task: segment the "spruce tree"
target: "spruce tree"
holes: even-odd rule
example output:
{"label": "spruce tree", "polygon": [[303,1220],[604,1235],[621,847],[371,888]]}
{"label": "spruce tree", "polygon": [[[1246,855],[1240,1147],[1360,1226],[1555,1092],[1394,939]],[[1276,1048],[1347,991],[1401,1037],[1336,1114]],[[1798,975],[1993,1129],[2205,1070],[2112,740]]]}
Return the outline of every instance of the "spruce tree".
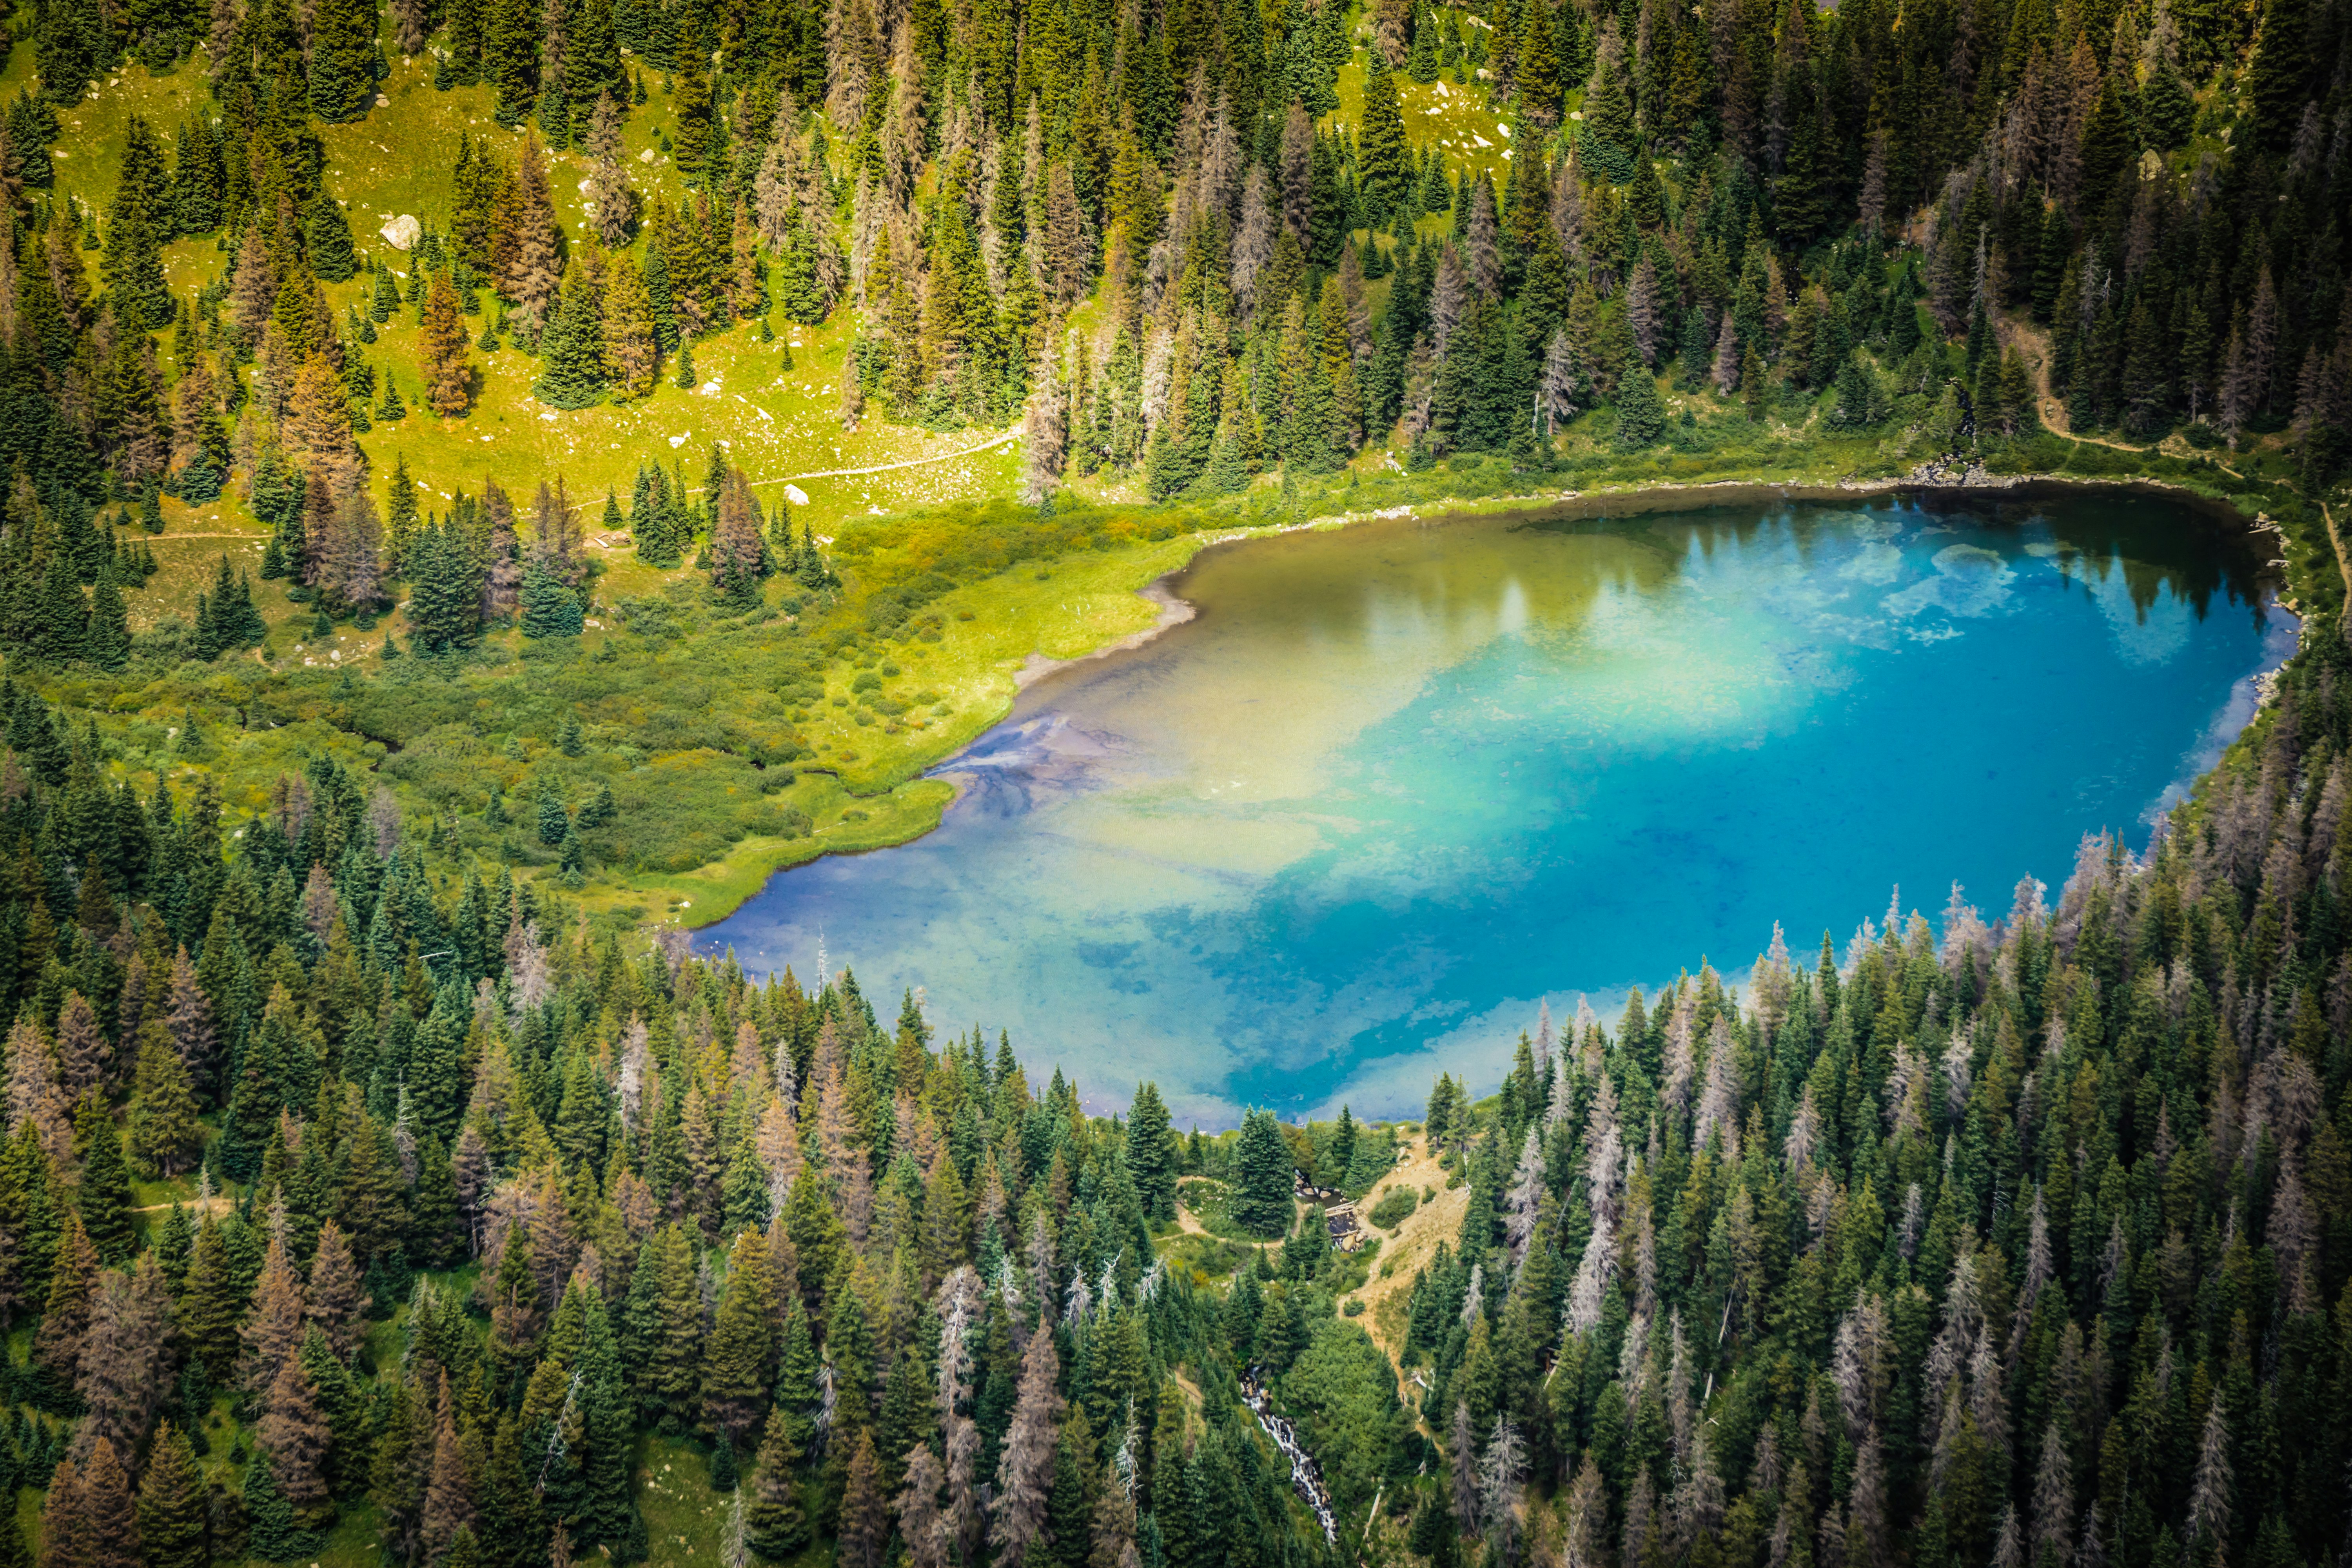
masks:
{"label": "spruce tree", "polygon": [[166,1028],[152,1023],[142,1032],[139,1058],[128,1120],[131,1153],[142,1172],[167,1179],[176,1176],[201,1153],[205,1135],[185,1066]]}
{"label": "spruce tree", "polygon": [[288,1563],[306,1561],[317,1548],[314,1537],[297,1524],[293,1503],[277,1479],[268,1452],[257,1452],[245,1472],[243,1487],[244,1513],[249,1532],[247,1551],[251,1556],[268,1563]]}
{"label": "spruce tree", "polygon": [[128,665],[131,644],[126,607],[118,586],[111,562],[100,573],[90,601],[84,657],[103,670],[112,673],[122,670]]}
{"label": "spruce tree", "polygon": [[1147,1217],[1158,1220],[1174,1220],[1178,1148],[1165,1105],[1154,1082],[1139,1084],[1129,1113],[1128,1165]]}
{"label": "spruce tree", "polygon": [[526,567],[520,589],[520,627],[523,637],[534,639],[578,637],[583,628],[584,616],[578,595],[535,560]]}
{"label": "spruce tree", "polygon": [[802,1503],[797,1465],[800,1455],[782,1408],[771,1412],[758,1456],[751,1500],[745,1515],[745,1540],[751,1550],[766,1559],[779,1561],[797,1556],[810,1542],[810,1525]]}
{"label": "spruce tree", "polygon": [[571,282],[541,345],[546,369],[533,389],[539,400],[553,407],[569,410],[593,406],[604,399],[607,356],[604,334],[604,303],[584,266],[575,264],[571,270]]}
{"label": "spruce tree", "polygon": [[[305,219],[306,241],[311,270],[321,281],[342,282],[356,275],[356,262],[349,220],[341,205],[322,185],[308,207]],[[326,4],[352,4],[354,0],[325,0]]]}
{"label": "spruce tree", "polygon": [[1615,444],[1620,451],[1640,450],[1657,442],[1665,425],[1666,410],[1651,373],[1636,359],[1629,361],[1620,374],[1615,402],[1616,419]]}
{"label": "spruce tree", "polygon": [[1370,50],[1370,68],[1367,79],[1358,154],[1358,175],[1367,199],[1367,217],[1377,222],[1400,209],[1409,195],[1412,176],[1411,150],[1406,139],[1394,79],[1382,52]]}
{"label": "spruce tree", "polygon": [[773,1357],[773,1316],[763,1236],[754,1229],[740,1231],[731,1255],[727,1289],[707,1345],[702,1373],[702,1397],[705,1418],[719,1435],[719,1443],[730,1447],[756,1428],[764,1414]]}
{"label": "spruce tree", "polygon": [[136,1203],[122,1152],[121,1137],[106,1105],[93,1087],[75,1111],[76,1141],[83,1152],[79,1207],[83,1226],[101,1262],[114,1265],[130,1258],[137,1246],[131,1211]]}
{"label": "spruce tree", "polygon": [[338,123],[362,117],[374,96],[373,64],[376,51],[377,15],[374,0],[317,0],[311,13],[308,87],[311,110],[322,122]]}
{"label": "spruce tree", "polygon": [[161,145],[145,120],[133,114],[126,128],[119,181],[105,226],[104,274],[108,296],[114,303],[118,319],[140,331],[167,325],[174,315],[172,297],[162,269],[161,248],[173,236],[176,219],[169,191],[169,176]]}
{"label": "spruce tree", "polygon": [[1234,1154],[1235,1184],[1230,1210],[1235,1222],[1251,1234],[1262,1237],[1279,1237],[1288,1233],[1293,1212],[1295,1164],[1272,1111],[1255,1109],[1245,1114]]}
{"label": "spruce tree", "polygon": [[26,651],[35,661],[61,665],[82,657],[87,645],[88,608],[77,581],[75,568],[66,550],[60,547],[50,555],[37,594],[37,607],[31,617]]}

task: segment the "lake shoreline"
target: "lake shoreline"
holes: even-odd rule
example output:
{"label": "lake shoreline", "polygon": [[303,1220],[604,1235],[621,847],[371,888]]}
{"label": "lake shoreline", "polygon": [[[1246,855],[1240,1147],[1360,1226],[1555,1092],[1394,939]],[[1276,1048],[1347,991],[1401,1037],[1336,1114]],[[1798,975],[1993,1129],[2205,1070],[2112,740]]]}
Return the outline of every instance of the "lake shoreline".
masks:
{"label": "lake shoreline", "polygon": [[[2147,478],[2095,478],[2043,473],[1996,476],[1978,466],[1942,468],[1923,464],[1904,476],[1804,482],[1739,479],[1449,500],[1363,512],[1333,513],[1265,527],[1205,531],[1184,563],[1157,574],[1133,591],[1159,608],[1153,624],[1070,658],[1054,658],[1034,650],[1013,670],[1014,700],[977,733],[921,765],[906,783],[937,779],[954,791],[939,811],[901,837],[885,834],[845,847],[793,855],[738,893],[738,879],[728,878],[725,893],[691,910],[680,922],[695,931],[727,921],[779,876],[834,854],[864,855],[915,842],[937,828],[966,793],[954,764],[958,759],[1003,723],[1028,692],[1061,673],[1142,647],[1197,618],[1200,608],[1181,595],[1183,582],[1206,553],[1293,533],[1336,531],[1375,521],[1405,520],[1433,524],[1471,518],[1538,511],[1593,517],[1691,510],[1749,501],[1809,503],[1906,495],[1959,498],[1989,495],[2027,500],[2036,492],[2084,495],[2116,492],[2160,497],[2244,531],[2284,538],[2279,526],[2259,510],[2250,516],[2235,503],[2181,484]],[[2266,558],[2282,578],[2278,606],[2300,614],[2284,589],[2284,560]]]}

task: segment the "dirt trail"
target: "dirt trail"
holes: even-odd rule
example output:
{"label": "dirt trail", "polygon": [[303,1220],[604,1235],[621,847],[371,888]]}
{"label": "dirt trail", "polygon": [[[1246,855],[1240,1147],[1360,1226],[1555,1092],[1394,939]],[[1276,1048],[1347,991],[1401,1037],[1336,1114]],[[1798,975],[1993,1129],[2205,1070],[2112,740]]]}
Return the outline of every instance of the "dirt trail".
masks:
{"label": "dirt trail", "polygon": [[805,479],[836,477],[854,477],[892,471],[976,455],[1008,444],[1021,437],[1023,431],[1017,427],[976,447],[954,452],[866,468],[813,472],[750,481],[755,486],[784,483]]}
{"label": "dirt trail", "polygon": [[[2064,403],[2053,395],[2050,379],[2051,345],[2048,332],[2020,320],[2003,321],[1998,331],[2022,353],[2033,375],[2038,416],[2045,428],[2063,438],[2135,454],[2164,450],[2162,447],[2137,446],[2092,435],[2073,433]],[[2238,479],[2245,477],[2218,458],[2211,458],[2216,467]]]}
{"label": "dirt trail", "polygon": [[[1391,1232],[1371,1231],[1382,1240],[1370,1279],[1355,1294],[1367,1308],[1360,1321],[1392,1363],[1402,1355],[1404,1324],[1402,1307],[1418,1273],[1427,1266],[1441,1243],[1450,1244],[1458,1237],[1470,1196],[1467,1185],[1446,1191],[1447,1174],[1423,1142],[1408,1145],[1408,1154],[1357,1206],[1366,1216],[1391,1190],[1435,1190],[1435,1196],[1425,1200]],[[1396,1309],[1384,1312],[1393,1300]]]}
{"label": "dirt trail", "polygon": [[[905,469],[978,455],[1006,445],[1022,437],[1023,431],[1019,426],[971,448],[866,468],[820,471],[749,480],[752,487],[795,483],[801,480],[839,477],[856,477]],[[576,512],[602,506],[602,502],[582,502],[570,510]],[[682,493],[688,495],[703,494],[707,487],[688,487]]]}
{"label": "dirt trail", "polygon": [[2347,605],[2352,605],[2352,563],[2347,562],[2338,529],[2326,502],[2320,503],[2326,529],[2347,588]]}

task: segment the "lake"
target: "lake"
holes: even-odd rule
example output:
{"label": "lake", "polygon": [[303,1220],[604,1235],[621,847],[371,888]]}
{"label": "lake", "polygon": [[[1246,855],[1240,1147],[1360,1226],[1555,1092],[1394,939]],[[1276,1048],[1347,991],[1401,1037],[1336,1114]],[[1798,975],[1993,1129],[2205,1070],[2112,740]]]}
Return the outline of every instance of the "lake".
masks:
{"label": "lake", "polygon": [[2252,715],[2257,676],[2291,652],[2295,623],[2271,605],[2263,540],[2162,498],[2078,495],[1840,504],[1759,500],[1696,510],[1381,521],[1213,548],[1172,585],[1200,615],[1143,647],[1069,667],[1028,689],[1007,720],[937,771],[961,789],[939,831],[908,846],[787,871],[696,943],[760,968],[849,966],[887,1016],[904,985],[920,986],[939,1029],[1005,1028],[1034,1073],[1058,1062],[1102,1110],[1154,1079],[1183,1124],[1230,1125],[1245,1104],[1302,1113],[1415,1114],[1441,1068],[1489,1089],[1543,1003],[1565,1016],[1586,995],[1612,1023],[1626,994],[1709,960],[1728,977],[1746,973],[1780,922],[1801,957],[1900,903],[1939,921],[1957,881],[1990,921],[2007,913],[2021,877],[2062,883],[2084,832],[2115,828],[2143,847],[2154,820]]}

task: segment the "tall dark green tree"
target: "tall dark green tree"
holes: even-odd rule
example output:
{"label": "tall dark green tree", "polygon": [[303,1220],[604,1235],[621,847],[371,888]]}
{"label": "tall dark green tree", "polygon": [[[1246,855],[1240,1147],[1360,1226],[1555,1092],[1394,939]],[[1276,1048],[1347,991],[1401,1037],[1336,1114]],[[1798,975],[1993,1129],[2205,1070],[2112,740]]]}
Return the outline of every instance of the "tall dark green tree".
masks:
{"label": "tall dark green tree", "polygon": [[107,298],[113,303],[119,323],[141,331],[170,323],[173,303],[162,269],[162,247],[173,236],[177,209],[170,195],[169,174],[161,145],[144,118],[132,115],[126,129],[120,175],[105,226],[104,274]]}
{"label": "tall dark green tree", "polygon": [[1245,1114],[1234,1157],[1235,1175],[1231,1210],[1234,1222],[1252,1234],[1268,1238],[1288,1234],[1294,1211],[1295,1162],[1272,1111],[1254,1109]]}
{"label": "tall dark green tree", "polygon": [[362,117],[374,98],[374,61],[376,57],[377,16],[374,0],[315,0],[311,14],[308,87],[311,110],[322,122],[338,123]]}
{"label": "tall dark green tree", "polygon": [[128,665],[131,644],[127,611],[110,562],[101,572],[90,602],[84,658],[108,672],[120,672]]}

